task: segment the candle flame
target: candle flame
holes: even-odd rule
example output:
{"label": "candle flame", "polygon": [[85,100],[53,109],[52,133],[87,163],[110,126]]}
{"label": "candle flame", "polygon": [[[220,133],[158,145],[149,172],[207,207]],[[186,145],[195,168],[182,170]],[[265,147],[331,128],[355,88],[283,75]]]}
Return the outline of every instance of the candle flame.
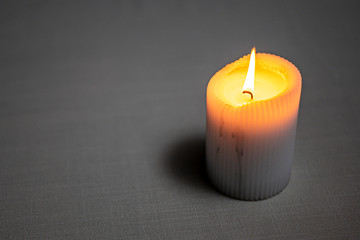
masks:
{"label": "candle flame", "polygon": [[256,51],[255,47],[254,47],[251,52],[250,60],[249,65],[248,71],[246,77],[242,91],[243,93],[247,93],[250,94],[252,99],[253,99],[254,87],[255,69],[255,59]]}

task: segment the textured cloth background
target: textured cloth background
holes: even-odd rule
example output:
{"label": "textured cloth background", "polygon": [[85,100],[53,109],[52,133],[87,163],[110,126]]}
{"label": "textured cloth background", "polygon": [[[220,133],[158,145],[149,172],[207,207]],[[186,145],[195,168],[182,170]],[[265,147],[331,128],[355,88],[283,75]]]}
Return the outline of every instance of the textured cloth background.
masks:
{"label": "textured cloth background", "polygon": [[[0,239],[318,239],[360,239],[360,233],[360,123],[360,78],[359,63],[360,21],[356,1],[144,1],[39,1],[0,1]],[[268,200],[253,202],[240,201],[229,198],[213,189],[206,176],[204,163],[205,115],[205,90],[209,79],[221,67],[249,53],[254,44],[259,52],[270,52],[289,59],[300,69],[304,81],[299,116],[292,177],[288,187],[279,195]]]}

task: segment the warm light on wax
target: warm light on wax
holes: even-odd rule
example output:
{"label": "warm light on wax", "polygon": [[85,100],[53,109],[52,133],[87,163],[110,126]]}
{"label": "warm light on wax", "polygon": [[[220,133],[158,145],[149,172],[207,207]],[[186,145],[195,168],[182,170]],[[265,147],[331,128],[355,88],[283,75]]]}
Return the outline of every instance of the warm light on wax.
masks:
{"label": "warm light on wax", "polygon": [[[267,54],[257,54],[254,47],[251,53],[250,60],[246,61],[247,56],[237,62],[238,66],[224,76],[222,76],[222,81],[217,83],[216,89],[223,89],[224,93],[222,96],[220,93],[219,97],[222,97],[225,102],[233,106],[237,107],[249,102],[252,98],[256,101],[269,99],[281,93],[286,87],[287,83],[284,75],[264,65],[264,60],[268,57]],[[256,58],[260,61],[258,64]]]}
{"label": "warm light on wax", "polygon": [[280,57],[271,54],[257,53],[254,48],[250,54],[226,66],[215,74],[211,79],[207,88],[206,104],[207,114],[206,147],[207,169],[210,179],[219,190],[232,197],[248,200],[254,200],[268,198],[280,192],[287,184],[290,178],[296,129],[297,118],[301,89],[301,76],[297,68],[290,62]]}

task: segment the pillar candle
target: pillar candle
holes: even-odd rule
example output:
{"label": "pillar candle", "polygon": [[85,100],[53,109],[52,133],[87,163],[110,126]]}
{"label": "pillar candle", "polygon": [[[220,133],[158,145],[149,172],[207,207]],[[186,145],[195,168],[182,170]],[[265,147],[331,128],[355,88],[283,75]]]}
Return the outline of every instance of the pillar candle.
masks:
{"label": "pillar candle", "polygon": [[226,66],[215,74],[208,83],[206,98],[206,157],[207,171],[210,179],[216,188],[227,195],[237,199],[250,200],[258,200],[268,198],[282,191],[288,183],[290,178],[301,89],[301,74],[293,64],[281,57],[264,53],[256,53],[254,48],[252,54],[245,56]]}

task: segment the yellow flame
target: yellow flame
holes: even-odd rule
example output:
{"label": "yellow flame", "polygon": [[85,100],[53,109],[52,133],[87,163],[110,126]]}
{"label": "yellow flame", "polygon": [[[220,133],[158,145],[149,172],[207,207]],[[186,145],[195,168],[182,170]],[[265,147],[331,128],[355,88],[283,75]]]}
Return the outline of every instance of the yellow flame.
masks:
{"label": "yellow flame", "polygon": [[248,71],[246,77],[242,91],[248,91],[254,94],[254,87],[255,69],[255,59],[256,51],[255,47],[254,47],[251,52],[250,60],[249,65]]}

